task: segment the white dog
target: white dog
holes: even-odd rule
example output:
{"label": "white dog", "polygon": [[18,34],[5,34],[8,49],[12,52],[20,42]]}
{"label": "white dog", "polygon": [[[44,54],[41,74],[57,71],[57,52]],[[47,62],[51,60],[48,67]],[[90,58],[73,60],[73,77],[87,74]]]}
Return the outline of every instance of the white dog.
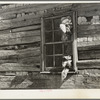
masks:
{"label": "white dog", "polygon": [[68,73],[71,66],[71,61],[72,63],[71,56],[64,56],[63,58],[62,67],[64,68],[61,74],[62,81],[64,81],[64,80],[67,76]]}

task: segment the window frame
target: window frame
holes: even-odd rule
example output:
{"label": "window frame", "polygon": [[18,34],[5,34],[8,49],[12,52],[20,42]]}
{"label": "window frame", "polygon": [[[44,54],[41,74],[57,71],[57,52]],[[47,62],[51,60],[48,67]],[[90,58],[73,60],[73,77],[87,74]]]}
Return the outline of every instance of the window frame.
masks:
{"label": "window frame", "polygon": [[[78,60],[77,45],[77,12],[75,11],[69,11],[71,12],[67,12],[66,14],[59,14],[52,17],[46,17],[44,15],[41,19],[41,72],[49,71],[52,67],[53,68],[52,66],[50,69],[50,67],[46,69],[45,66],[45,60],[46,62],[45,54],[45,50],[44,49],[45,45],[44,47],[45,42],[45,38],[44,40],[45,36],[44,32],[45,34],[44,29],[44,19],[56,18],[68,15],[72,15],[73,27],[72,41],[71,39],[72,43],[72,48],[73,62],[73,70],[76,71],[77,71],[77,65],[76,64]],[[53,42],[47,43],[45,44],[50,44],[51,43],[52,45]],[[64,43],[62,41],[60,42],[56,42],[59,43]],[[55,42],[54,43],[55,45]]]}

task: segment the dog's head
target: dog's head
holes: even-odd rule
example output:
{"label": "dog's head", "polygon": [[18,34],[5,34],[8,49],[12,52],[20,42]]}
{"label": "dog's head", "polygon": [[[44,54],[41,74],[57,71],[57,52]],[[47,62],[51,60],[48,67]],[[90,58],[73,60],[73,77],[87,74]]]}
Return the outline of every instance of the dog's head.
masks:
{"label": "dog's head", "polygon": [[62,62],[62,67],[65,68],[71,68],[72,64],[71,56],[67,55],[69,56],[64,56]]}

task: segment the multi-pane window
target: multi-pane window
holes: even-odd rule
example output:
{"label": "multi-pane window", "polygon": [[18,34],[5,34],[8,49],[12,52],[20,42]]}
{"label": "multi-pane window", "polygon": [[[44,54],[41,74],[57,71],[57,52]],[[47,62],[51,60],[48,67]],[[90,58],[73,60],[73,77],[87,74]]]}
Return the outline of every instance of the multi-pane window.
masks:
{"label": "multi-pane window", "polygon": [[43,31],[42,36],[43,34],[42,38],[43,37],[42,41],[43,51],[44,55],[43,53],[44,70],[48,69],[49,68],[56,67],[54,68],[62,67],[62,60],[63,56],[71,55],[69,56],[73,57],[72,50],[72,43],[73,37],[72,39],[73,29],[71,30],[71,34],[68,34],[68,39],[66,41],[62,41],[62,32],[60,28],[61,20],[62,17],[65,17],[70,16],[72,19],[71,18],[72,22],[72,27],[73,25],[73,15],[72,13],[68,13],[68,14],[61,15],[53,17],[45,18],[43,18]]}

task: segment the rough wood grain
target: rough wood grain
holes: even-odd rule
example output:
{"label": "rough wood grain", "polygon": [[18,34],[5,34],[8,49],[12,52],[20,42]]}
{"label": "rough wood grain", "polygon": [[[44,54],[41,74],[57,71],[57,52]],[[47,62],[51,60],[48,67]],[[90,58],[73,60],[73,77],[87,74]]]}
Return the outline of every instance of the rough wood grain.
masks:
{"label": "rough wood grain", "polygon": [[12,29],[12,32],[16,32],[27,31],[32,30],[36,30],[41,28],[40,25],[34,25],[32,26],[20,27],[21,28]]}
{"label": "rough wood grain", "polygon": [[23,58],[33,57],[36,56],[40,56],[40,47],[36,47],[34,48],[35,47],[21,50],[0,50],[0,60],[5,60],[3,59],[8,60],[13,59],[17,60]]}
{"label": "rough wood grain", "polygon": [[100,50],[100,45],[96,45],[92,46],[88,46],[82,47],[78,47],[78,51],[91,50]]}
{"label": "rough wood grain", "polygon": [[21,64],[17,63],[5,63],[1,65],[0,66],[0,71],[23,71],[21,72],[26,71],[40,71],[40,69],[36,67],[36,64],[32,65]]}
{"label": "rough wood grain", "polygon": [[100,25],[99,24],[93,25],[88,25],[84,24],[86,25],[78,25],[78,33],[83,32],[81,31],[85,32],[83,31],[94,30],[98,30],[96,31],[100,30]]}
{"label": "rough wood grain", "polygon": [[17,7],[13,9],[12,8],[0,10],[0,13],[4,14],[3,13],[9,14],[18,13],[22,13],[22,12],[26,13],[33,12],[41,10],[49,9],[55,7],[59,5],[62,5],[57,3],[55,4],[39,4],[31,5],[33,4],[21,7]]}
{"label": "rough wood grain", "polygon": [[16,20],[16,22],[13,22],[13,19],[9,20],[1,20],[0,25],[0,30],[8,29],[12,28],[16,28],[19,27],[32,25],[36,24],[40,24],[40,19],[38,18],[34,18],[36,19],[32,19],[24,20],[24,19],[21,21]]}
{"label": "rough wood grain", "polygon": [[94,41],[96,42],[92,41],[90,42],[78,42],[78,47],[82,47],[91,46],[96,46],[100,45],[100,41]]}
{"label": "rough wood grain", "polygon": [[92,50],[88,51],[90,50],[86,51],[79,51],[78,54],[79,58],[78,56],[79,60],[87,60],[96,59],[96,55],[97,55],[99,54],[94,52],[96,51]]}
{"label": "rough wood grain", "polygon": [[96,68],[100,68],[100,60],[96,60],[98,59],[94,60],[86,60],[78,61],[77,64],[78,68],[81,69],[85,69]]}
{"label": "rough wood grain", "polygon": [[40,36],[28,36],[26,37],[25,37],[21,38],[23,37],[19,38],[15,38],[11,39],[9,37],[8,41],[7,39],[0,39],[0,44],[1,42],[0,46],[9,45],[22,44],[28,43],[39,42],[40,40]]}
{"label": "rough wood grain", "polygon": [[0,39],[4,39],[8,40],[8,39],[21,38],[29,36],[40,36],[40,30],[35,30],[33,31],[27,31],[12,33],[14,32],[10,33],[10,32],[3,34],[5,33],[0,32]]}

